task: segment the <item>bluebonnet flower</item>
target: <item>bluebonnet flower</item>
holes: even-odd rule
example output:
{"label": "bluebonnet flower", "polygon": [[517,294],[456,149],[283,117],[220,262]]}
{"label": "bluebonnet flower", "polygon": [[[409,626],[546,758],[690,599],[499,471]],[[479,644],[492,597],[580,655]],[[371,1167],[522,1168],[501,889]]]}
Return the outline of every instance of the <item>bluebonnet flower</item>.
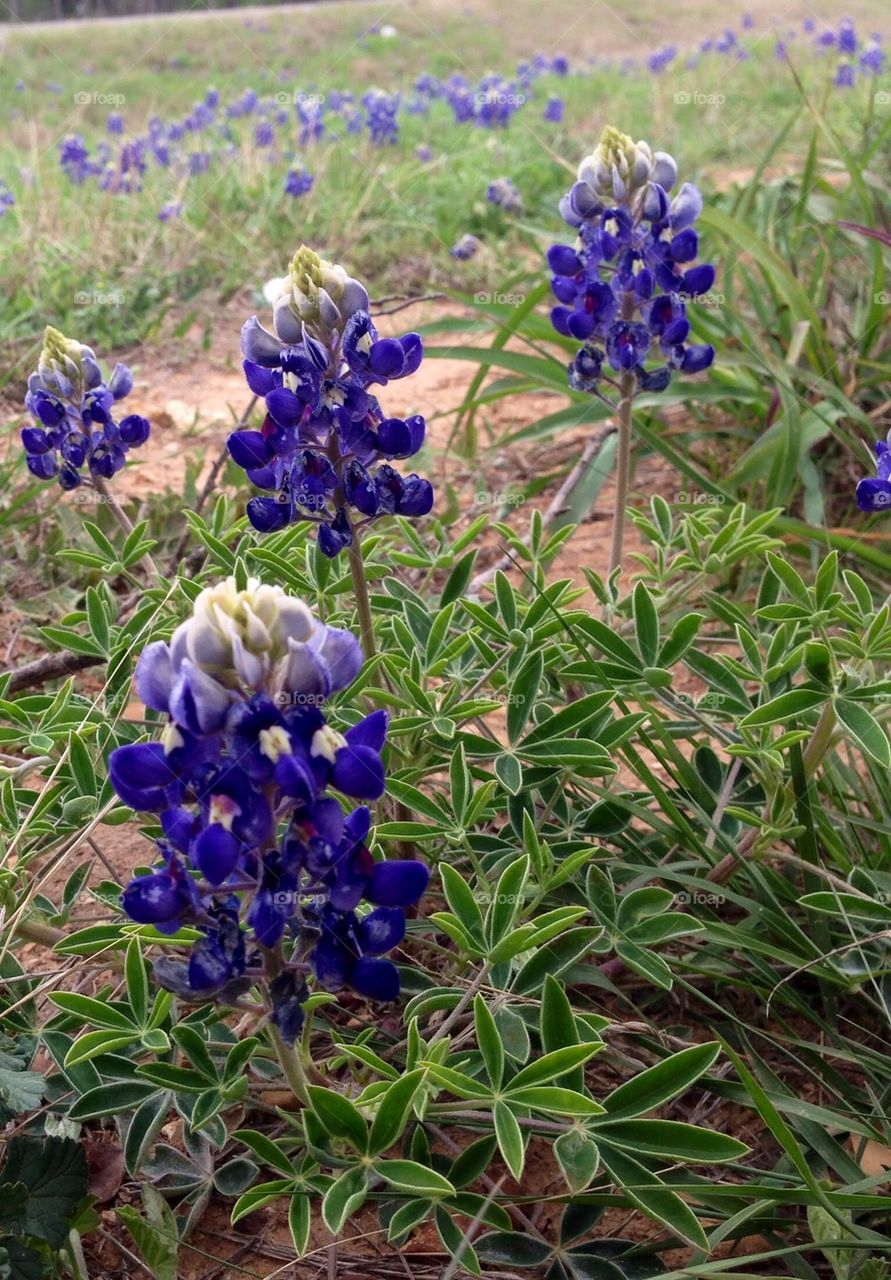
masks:
{"label": "bluebonnet flower", "polygon": [[261,121],[256,126],[254,132],[254,145],[260,148],[274,146],[275,138],[275,133],[274,126],[268,121]]}
{"label": "bluebonnet flower", "polygon": [[314,176],[302,165],[300,168],[292,168],[287,174],[284,186],[285,193],[295,198],[299,198],[309,193],[314,183]]}
{"label": "bluebonnet flower", "polygon": [[856,489],[857,506],[863,511],[874,512],[891,510],[891,434],[888,440],[875,442],[877,476],[860,479]]}
{"label": "bluebonnet flower", "polygon": [[304,147],[313,141],[318,141],[323,135],[325,131],[324,112],[324,103],[320,97],[302,94],[297,97],[296,108],[300,126],[299,135],[299,146]]}
{"label": "bluebonnet flower", "polygon": [[550,96],[547,101],[543,115],[544,120],[553,123],[562,123],[564,116],[564,104],[562,99],[557,96]]}
{"label": "bluebonnet flower", "polygon": [[399,129],[397,117],[400,104],[399,96],[390,94],[378,89],[372,89],[362,96],[361,102],[365,110],[365,121],[372,143],[376,146],[392,145],[398,143]]}
{"label": "bluebonnet flower", "polygon": [[114,112],[109,114],[106,125],[107,132],[111,134],[118,135],[123,134],[125,125],[123,117],[120,113]]}
{"label": "bluebonnet flower", "polygon": [[404,420],[386,416],[371,388],[415,373],[423,356],[420,336],[412,332],[399,339],[381,338],[368,314],[368,292],[342,268],[301,247],[273,304],[273,333],[263,328],[253,316],[241,331],[245,373],[251,391],[264,398],[267,415],[261,430],[238,430],[228,438],[229,453],[255,486],[275,496],[251,498],[246,511],[253,526],[265,533],[302,520],[318,524],[318,548],[331,558],[352,543],[354,526],[347,510],[357,510],[362,525],[386,513],[414,517],[428,514],[434,501],[431,484],[415,474],[402,476],[388,462],[413,456],[423,444],[426,423],[419,415]]}
{"label": "bluebonnet flower", "polygon": [[62,489],[69,490],[81,485],[84,466],[95,480],[108,480],[124,466],[127,450],[145,443],[150,431],[148,420],[134,413],[115,421],[115,403],[125,398],[132,388],[132,376],[126,366],[118,363],[106,383],[91,348],[67,339],[57,330],[47,326],[38,368],[29,378],[25,404],[35,422],[20,433],[29,471],[39,479],[57,478]]}
{"label": "bluebonnet flower", "polygon": [[488,201],[503,209],[510,214],[520,214],[523,210],[523,202],[521,194],[513,182],[508,177],[501,177],[488,184],[486,195]]}
{"label": "bluebonnet flower", "polygon": [[68,178],[76,185],[82,184],[89,175],[95,171],[89,159],[89,151],[81,135],[70,135],[62,140],[59,150],[59,163]]}
{"label": "bluebonnet flower", "polygon": [[481,247],[481,243],[477,237],[469,233],[464,233],[450,249],[451,256],[462,261],[466,261],[474,257]]}
{"label": "bluebonnet flower", "polygon": [[861,52],[859,62],[860,70],[865,74],[876,76],[882,72],[885,60],[885,55],[878,36],[874,36]]}
{"label": "bluebonnet flower", "polygon": [[423,163],[429,163],[432,159],[433,153],[431,147],[426,144],[420,144],[415,149],[416,158]]}
{"label": "bluebonnet flower", "polygon": [[364,805],[346,813],[327,788],[356,799],[377,799],[385,788],[382,754],[387,730],[387,713],[376,710],[342,733],[326,721],[324,700],[351,684],[362,664],[361,648],[352,633],[322,624],[301,600],[251,579],[241,591],[231,579],[199,593],[191,615],[168,641],[149,644],[136,665],[136,689],[147,706],[167,717],[161,740],[118,747],[108,759],[111,783],[125,805],[158,814],[163,835],[155,868],[126,885],[121,904],[131,919],[171,934],[186,924],[201,931],[187,959],[164,958],[154,965],[158,983],[191,1001],[232,1000],[264,976],[263,956],[275,952],[265,991],[270,1017],[288,1042],[300,1034],[309,973],[326,989],[349,988],[369,999],[392,1000],[399,992],[398,970],[382,956],[403,940],[406,908],[423,894],[429,874],[418,861],[375,861],[369,850],[370,812]]}
{"label": "bluebonnet flower", "polygon": [[[672,199],[669,195],[677,180],[677,167],[672,157],[607,127],[595,152],[579,165],[578,181],[560,203],[562,218],[579,233],[575,245],[555,244],[547,252],[556,304],[551,319],[558,332],[585,344],[569,366],[569,380],[574,389],[595,392],[607,365],[616,373],[634,375],[641,390],[658,391],[667,387],[672,371],[695,373],[711,365],[715,350],[707,344],[689,344],[688,304],[711,289],[715,272],[709,264],[693,265],[699,251],[695,224],[703,205],[695,186],[686,182]],[[658,355],[663,363],[653,369],[649,361]]]}
{"label": "bluebonnet flower", "polygon": [[183,210],[183,204],[179,201],[167,201],[161,208],[158,213],[158,220],[163,223],[171,220],[181,218]]}
{"label": "bluebonnet flower", "polygon": [[0,179],[0,218],[5,215],[7,208],[13,207],[16,203],[14,195],[4,180]]}
{"label": "bluebonnet flower", "polygon": [[676,46],[668,46],[651,54],[647,60],[647,66],[650,71],[655,74],[660,74],[665,71],[670,64],[677,56],[677,50]]}

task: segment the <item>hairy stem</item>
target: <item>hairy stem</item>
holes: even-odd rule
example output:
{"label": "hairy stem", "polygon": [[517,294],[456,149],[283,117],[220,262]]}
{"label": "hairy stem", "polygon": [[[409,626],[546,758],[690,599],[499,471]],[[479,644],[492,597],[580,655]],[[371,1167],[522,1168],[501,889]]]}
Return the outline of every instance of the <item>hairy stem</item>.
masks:
{"label": "hairy stem", "polygon": [[283,1073],[296,1098],[304,1105],[308,1105],[309,1099],[307,1091],[307,1078],[298,1048],[285,1043],[276,1025],[270,1021],[268,1028],[275,1052]]}
{"label": "hairy stem", "polygon": [[[127,536],[133,533],[134,526],[103,477],[93,476],[93,487],[101,496],[104,504],[108,506],[114,518]],[[151,555],[147,552],[141,559],[141,563],[148,576],[156,580],[160,580],[161,575]]]}
{"label": "hairy stem", "polygon": [[632,416],[635,381],[634,372],[626,371],[620,378],[620,399],[618,411],[617,479],[608,576],[622,566],[626,513],[630,480],[632,435]]}
{"label": "hairy stem", "polygon": [[354,530],[353,537],[348,549],[350,569],[355,600],[358,614],[362,647],[366,660],[374,656],[376,652],[372,613],[360,537],[358,531]]}

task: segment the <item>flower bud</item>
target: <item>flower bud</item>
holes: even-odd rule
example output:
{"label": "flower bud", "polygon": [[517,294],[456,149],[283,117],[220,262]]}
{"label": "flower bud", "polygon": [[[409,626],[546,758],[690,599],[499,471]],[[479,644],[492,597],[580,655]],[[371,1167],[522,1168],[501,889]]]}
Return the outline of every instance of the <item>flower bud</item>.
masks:
{"label": "flower bud", "polygon": [[654,164],[654,157],[648,144],[641,141],[636,143],[628,136],[609,125],[603,129],[600,142],[594,152],[579,164],[578,179],[589,186],[598,196],[606,198],[616,203],[629,203],[650,179]]}

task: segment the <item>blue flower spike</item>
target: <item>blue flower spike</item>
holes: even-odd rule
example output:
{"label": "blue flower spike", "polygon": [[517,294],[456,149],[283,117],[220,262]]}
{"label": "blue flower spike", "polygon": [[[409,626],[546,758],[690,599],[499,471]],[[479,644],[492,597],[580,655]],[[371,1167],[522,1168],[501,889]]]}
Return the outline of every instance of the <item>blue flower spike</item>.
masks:
{"label": "blue flower spike", "polygon": [[252,316],[241,331],[245,376],[252,391],[265,400],[266,418],[261,428],[235,431],[228,439],[229,454],[262,493],[247,502],[249,522],[261,533],[275,532],[301,520],[316,523],[319,549],[330,558],[352,544],[354,531],[387,514],[416,518],[429,513],[433,504],[433,486],[417,474],[402,475],[389,463],[416,455],[425,439],[425,421],[419,414],[403,420],[385,415],[374,390],[415,373],[421,363],[424,348],[417,332],[394,338],[381,337],[370,315],[367,290],[338,265],[326,261],[304,246],[295,255],[287,278],[277,282],[271,332]]}
{"label": "blue flower spike", "polygon": [[[251,578],[242,590],[231,579],[199,592],[190,615],[168,640],[148,644],[137,664],[135,686],[145,705],[165,718],[160,740],[117,747],[108,759],[111,782],[120,799],[134,810],[157,814],[163,832],[155,868],[126,885],[121,906],[132,920],[170,934],[187,924],[202,933],[185,959],[165,957],[154,963],[157,982],[191,1003],[230,1002],[255,984],[264,989],[271,1020],[288,1043],[301,1032],[310,975],[324,989],[350,988],[364,999],[393,1001],[399,993],[399,971],[384,955],[403,942],[406,910],[425,893],[429,871],[421,861],[376,861],[367,845],[372,816],[364,805],[347,812],[332,791],[349,800],[377,800],[384,794],[387,713],[379,709],[341,729],[326,720],[325,701],[354,681],[363,663],[359,642],[350,632],[323,624],[300,599]],[[404,340],[378,358],[373,342],[362,351],[384,377],[417,359],[415,342]],[[264,984],[268,956],[276,959]]]}

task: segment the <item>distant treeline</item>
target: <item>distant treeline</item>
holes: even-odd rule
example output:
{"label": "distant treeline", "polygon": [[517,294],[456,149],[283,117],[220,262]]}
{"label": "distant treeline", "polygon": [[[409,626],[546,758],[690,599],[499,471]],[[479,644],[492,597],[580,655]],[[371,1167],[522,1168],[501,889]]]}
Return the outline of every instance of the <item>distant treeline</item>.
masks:
{"label": "distant treeline", "polygon": [[[0,22],[34,21],[62,19],[151,14],[195,9],[194,0],[5,0],[0,6]],[[221,9],[247,7],[258,0],[204,0],[203,7]],[[262,0],[263,3],[287,4],[289,0]]]}

